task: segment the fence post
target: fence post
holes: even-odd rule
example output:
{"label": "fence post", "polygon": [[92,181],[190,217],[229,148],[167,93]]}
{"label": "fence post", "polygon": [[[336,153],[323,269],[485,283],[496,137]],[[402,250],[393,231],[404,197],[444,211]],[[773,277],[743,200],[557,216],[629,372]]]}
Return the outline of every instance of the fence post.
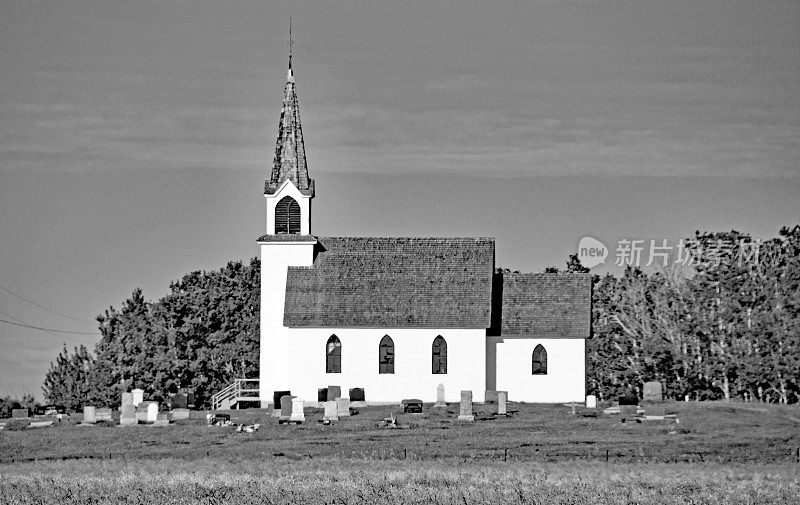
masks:
{"label": "fence post", "polygon": [[504,462],[508,461],[507,460],[508,448],[505,448],[504,451]]}
{"label": "fence post", "polygon": [[609,449],[606,449],[605,462],[608,463],[609,457]]}

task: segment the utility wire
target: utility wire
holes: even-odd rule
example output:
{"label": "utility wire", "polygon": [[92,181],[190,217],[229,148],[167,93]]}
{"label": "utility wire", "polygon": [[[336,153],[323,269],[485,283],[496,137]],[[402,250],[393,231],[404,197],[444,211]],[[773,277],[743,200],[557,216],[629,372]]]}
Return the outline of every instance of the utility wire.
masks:
{"label": "utility wire", "polygon": [[21,322],[15,322],[4,319],[0,319],[0,322],[13,325],[29,328],[45,331],[57,333],[73,334],[80,335],[100,335],[100,332],[84,332],[65,330],[56,329],[41,327]]}
{"label": "utility wire", "polygon": [[24,301],[49,312],[57,314],[62,316],[76,321],[81,322],[92,324],[92,322],[87,320],[74,317],[67,314],[62,313],[42,305],[19,294],[7,288],[0,284],[0,289],[1,289],[19,298]]}

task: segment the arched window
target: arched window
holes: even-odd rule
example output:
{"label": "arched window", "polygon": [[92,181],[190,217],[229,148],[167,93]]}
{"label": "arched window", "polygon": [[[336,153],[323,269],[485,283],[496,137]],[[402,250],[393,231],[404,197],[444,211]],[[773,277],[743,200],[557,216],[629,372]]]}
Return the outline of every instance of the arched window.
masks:
{"label": "arched window", "polygon": [[381,340],[379,346],[379,374],[394,374],[394,344],[392,339],[386,334]]}
{"label": "arched window", "polygon": [[275,234],[299,234],[300,230],[301,212],[300,207],[296,200],[289,196],[286,196],[277,203],[275,210]]}
{"label": "arched window", "polygon": [[328,340],[326,346],[326,373],[341,373],[341,343],[339,339],[336,335],[332,335]]}
{"label": "arched window", "polygon": [[432,346],[432,374],[447,374],[447,344],[445,340],[442,336],[437,336],[434,340]]}
{"label": "arched window", "polygon": [[539,343],[535,348],[532,355],[532,375],[542,375],[547,374],[547,353],[544,347]]}

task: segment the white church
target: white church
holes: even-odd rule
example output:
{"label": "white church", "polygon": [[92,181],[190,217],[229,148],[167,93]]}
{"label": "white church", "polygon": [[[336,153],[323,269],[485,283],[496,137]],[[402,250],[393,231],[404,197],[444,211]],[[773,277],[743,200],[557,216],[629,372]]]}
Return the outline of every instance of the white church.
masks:
{"label": "white church", "polygon": [[366,402],[385,403],[411,398],[434,402],[438,384],[443,384],[448,402],[459,402],[460,390],[472,390],[474,401],[483,402],[485,391],[507,391],[509,400],[521,402],[556,402],[585,400],[585,340],[591,332],[591,282],[589,274],[557,273],[526,274],[495,272],[495,239],[483,237],[455,238],[411,237],[328,237],[312,235],[312,203],[316,186],[309,176],[290,55],[273,166],[265,181],[266,233],[258,239],[261,256],[260,359],[259,395],[263,406],[272,402],[273,391],[287,391],[309,402],[317,401],[318,389],[336,384],[346,397],[349,388],[363,388]]}

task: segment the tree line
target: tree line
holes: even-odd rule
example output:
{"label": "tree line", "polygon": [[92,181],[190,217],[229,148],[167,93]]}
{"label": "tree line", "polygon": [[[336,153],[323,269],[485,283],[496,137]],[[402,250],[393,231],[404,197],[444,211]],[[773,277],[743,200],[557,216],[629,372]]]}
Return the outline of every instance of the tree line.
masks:
{"label": "tree line", "polygon": [[630,266],[619,275],[595,276],[593,286],[593,335],[587,342],[587,389],[605,399],[640,389],[645,381],[661,381],[667,397],[682,400],[737,400],[776,403],[796,403],[800,398],[800,226],[781,228],[778,237],[758,242],[739,232],[698,233],[686,242],[693,261],[684,267],[663,269],[648,273]]}
{"label": "tree line", "polygon": [[[758,243],[740,232],[698,232],[686,244],[693,260],[688,265],[648,271],[629,265],[620,274],[593,275],[592,334],[587,341],[587,392],[603,399],[641,390],[644,382],[661,381],[667,398],[699,400],[734,399],[775,403],[796,403],[800,398],[800,225],[782,228],[777,237]],[[259,262],[254,258],[249,263],[231,262],[218,271],[194,272],[171,284],[166,296],[149,303],[138,288],[118,309],[111,307],[97,318],[102,337],[91,352],[83,346],[69,350],[65,347],[47,371],[42,388],[47,400],[75,410],[86,404],[116,406],[122,392],[138,387],[145,390],[147,397],[162,401],[182,387],[193,390],[197,405],[209,404],[211,395],[225,387],[233,378],[258,378],[259,352]],[[588,272],[573,254],[567,262],[566,271]]]}
{"label": "tree line", "polygon": [[167,294],[154,302],[147,302],[138,288],[118,309],[111,307],[97,317],[101,338],[91,353],[83,345],[70,351],[65,346],[46,373],[42,389],[46,399],[74,410],[84,405],[118,406],[122,392],[137,388],[144,389],[146,398],[162,402],[183,387],[193,391],[197,405],[210,403],[210,397],[235,378],[257,378],[259,354],[259,306],[260,286],[259,263],[254,257],[249,263],[231,262],[217,271],[195,271],[172,283]]}

